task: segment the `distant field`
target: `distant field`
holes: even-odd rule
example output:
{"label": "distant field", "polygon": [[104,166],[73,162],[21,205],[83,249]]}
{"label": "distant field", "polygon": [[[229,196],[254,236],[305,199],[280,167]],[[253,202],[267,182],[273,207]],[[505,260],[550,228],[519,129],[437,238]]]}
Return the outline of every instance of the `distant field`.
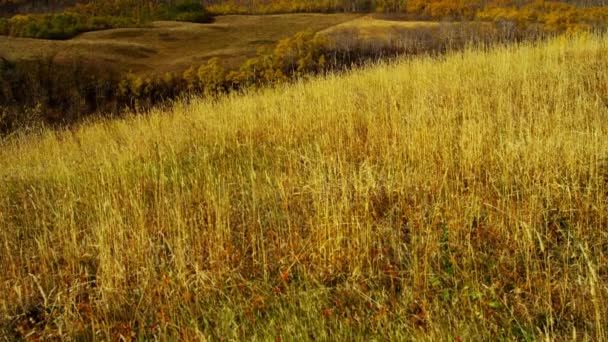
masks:
{"label": "distant field", "polygon": [[85,62],[109,69],[124,71],[132,70],[137,73],[162,73],[172,71],[180,71],[192,65],[198,65],[213,57],[219,57],[228,65],[238,65],[247,58],[255,55],[258,48],[271,45],[277,41],[305,30],[319,31],[361,17],[355,14],[286,14],[282,15],[248,16],[218,16],[214,24],[202,24],[167,22],[153,22],[148,28],[117,29],[85,33],[67,41],[54,41],[0,36],[0,56],[10,59],[33,58],[42,55],[51,55],[58,60],[69,60],[76,56]]}
{"label": "distant field", "polygon": [[328,37],[334,48],[339,49],[357,47],[373,51],[385,51],[392,47],[412,53],[439,50],[441,46],[448,47],[464,46],[465,41],[497,41],[503,38],[503,32],[498,31],[492,23],[468,22],[411,21],[399,16],[375,15],[367,15],[329,27],[319,33]]}
{"label": "distant field", "polygon": [[[328,28],[323,31],[325,33],[331,33],[352,30],[359,32],[364,36],[369,37],[380,38],[384,36],[401,32],[405,30],[439,28],[440,22],[420,21],[390,20],[391,19],[380,17],[376,17],[368,15],[353,19]],[[453,22],[448,25],[458,25]]]}
{"label": "distant field", "polygon": [[[376,17],[368,15],[345,22],[328,28],[319,33],[327,36],[334,45],[338,48],[345,48],[349,46],[358,45],[362,44],[369,48],[371,47],[380,50],[388,45],[398,42],[404,42],[417,36],[417,32],[423,31],[428,33],[435,34],[440,27],[439,22],[423,21],[390,20],[380,17]],[[457,23],[451,23],[447,25],[460,25]]]}
{"label": "distant field", "polygon": [[255,56],[259,48],[272,46],[281,39],[293,36],[298,32],[309,30],[327,36],[334,48],[347,49],[357,46],[379,51],[395,44],[431,44],[428,42],[441,40],[448,31],[465,26],[460,23],[443,23],[428,21],[407,21],[402,18],[377,15],[335,14],[282,14],[278,15],[237,15],[219,16],[213,24],[201,24],[161,21],[151,23],[149,27],[114,29],[84,33],[72,39],[61,41],[0,36],[0,56],[10,59],[35,58],[42,55],[51,56],[58,61],[72,61],[75,57],[89,65],[96,65],[102,70],[111,70],[121,72],[132,71],[138,74],[162,74],[166,72],[180,72],[191,66],[201,65],[211,58],[218,57],[226,67],[237,67],[247,59]]}

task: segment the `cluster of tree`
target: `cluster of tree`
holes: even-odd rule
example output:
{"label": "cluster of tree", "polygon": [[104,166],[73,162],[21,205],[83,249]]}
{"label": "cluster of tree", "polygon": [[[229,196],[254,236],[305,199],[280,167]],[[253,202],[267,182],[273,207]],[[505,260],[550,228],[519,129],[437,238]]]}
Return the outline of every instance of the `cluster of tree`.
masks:
{"label": "cluster of tree", "polygon": [[25,15],[17,15],[9,19],[4,19],[0,18],[0,35],[7,35],[21,37],[53,39],[68,39],[82,32],[120,27],[133,27],[138,25],[132,18],[128,17],[96,16],[91,17],[79,14],[69,13],[53,14]]}
{"label": "cluster of tree", "polygon": [[114,113],[118,108],[118,104],[115,100],[116,75],[101,73],[86,67],[77,61],[70,63],[56,63],[52,57],[48,56],[33,60],[21,60],[14,62],[0,58],[0,134],[13,131],[18,128],[40,122],[52,123],[57,122],[73,122],[91,113]]}
{"label": "cluster of tree", "polygon": [[10,17],[17,14],[34,13],[53,13],[62,11],[67,8],[76,4],[78,0],[6,0],[0,0],[0,17]]}
{"label": "cluster of tree", "polygon": [[[358,10],[357,8],[345,7],[345,0],[311,0],[305,1],[283,0],[273,0],[269,1],[263,0],[203,0],[204,5],[211,12],[215,14],[257,14],[280,13],[313,12],[333,12]],[[357,0],[357,2],[365,3],[367,0]],[[361,8],[362,12],[367,9]]]}
{"label": "cluster of tree", "polygon": [[563,2],[576,5],[576,6],[585,7],[587,7],[608,6],[608,0],[562,0]]}
{"label": "cluster of tree", "polygon": [[560,2],[556,2],[534,1],[536,2],[526,4],[519,6],[494,6],[488,7],[478,13],[477,18],[481,20],[498,22],[505,21],[513,23],[520,27],[523,27],[536,24],[541,24],[545,30],[552,31],[558,31],[600,29],[605,29],[608,22],[608,7],[604,6],[576,6],[572,4]]}
{"label": "cluster of tree", "polygon": [[524,21],[552,24],[559,21],[558,26],[563,22],[585,21],[600,22],[605,14],[607,0],[573,0],[555,1],[533,0],[309,0],[305,1],[299,0],[202,0],[205,6],[210,11],[217,14],[252,13],[318,12],[335,12],[339,11],[358,12],[404,13],[413,19],[472,19],[492,20],[497,16],[503,18],[513,18]]}
{"label": "cluster of tree", "polygon": [[118,0],[107,0],[84,3],[79,3],[58,14],[42,14],[16,15],[11,18],[0,18],[0,35],[8,35],[22,37],[53,39],[65,39],[70,38],[82,32],[113,28],[134,27],[151,20],[169,20],[199,22],[211,22],[213,18],[198,1],[191,0],[173,1],[168,2],[162,1]]}
{"label": "cluster of tree", "polygon": [[385,7],[398,12],[406,1],[404,0],[308,0],[304,1],[300,0],[202,0],[205,6],[212,12],[218,14],[223,14],[238,13],[242,14],[249,13],[282,13],[305,12],[371,12]]}
{"label": "cluster of tree", "polygon": [[158,19],[167,20],[187,21],[198,22],[210,22],[212,18],[199,0],[105,0],[103,1],[84,1],[80,2],[67,11],[88,16],[118,16],[134,18],[139,22]]}
{"label": "cluster of tree", "polygon": [[193,68],[186,70],[183,75],[190,89],[199,89],[203,87],[208,91],[214,91],[229,88],[237,88],[254,85],[279,83],[294,78],[312,74],[316,74],[325,70],[329,67],[327,60],[330,54],[327,40],[322,36],[309,32],[299,32],[294,37],[280,40],[273,49],[265,50],[261,48],[258,52],[258,56],[247,60],[237,70],[225,71],[217,59],[210,59],[206,65],[200,66],[197,70]]}

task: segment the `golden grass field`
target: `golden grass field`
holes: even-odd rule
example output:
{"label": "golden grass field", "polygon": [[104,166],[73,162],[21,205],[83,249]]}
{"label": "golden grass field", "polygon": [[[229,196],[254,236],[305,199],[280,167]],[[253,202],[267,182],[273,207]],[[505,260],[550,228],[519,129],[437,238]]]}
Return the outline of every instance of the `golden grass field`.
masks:
{"label": "golden grass field", "polygon": [[469,43],[473,45],[484,41],[489,42],[495,42],[505,38],[505,32],[499,30],[497,24],[478,22],[412,21],[400,16],[377,14],[368,14],[321,30],[318,34],[327,38],[328,46],[335,51],[352,51],[357,49],[380,55],[386,54],[390,55],[391,51],[397,51],[410,55],[422,55],[451,49],[458,50]]}
{"label": "golden grass field", "polygon": [[[435,28],[439,27],[442,23],[435,21],[418,21],[392,20],[385,18],[372,15],[366,15],[332,26],[322,31],[324,33],[330,33],[335,31],[350,30],[355,30],[359,32],[359,34],[366,38],[381,38],[385,35],[398,34],[405,30]],[[457,25],[457,23],[450,22],[445,24]]]}
{"label": "golden grass field", "polygon": [[148,339],[213,340],[516,340],[605,340],[608,336],[608,38],[591,35],[525,44],[398,61],[348,73],[217,99],[193,99],[189,104],[177,102],[173,109],[117,120],[91,122],[69,130],[43,130],[35,134],[14,136],[0,145],[0,309],[0,338]]}
{"label": "golden grass field", "polygon": [[[367,15],[324,29],[318,33],[328,38],[331,45],[339,49],[343,49],[355,46],[364,46],[374,50],[378,50],[396,44],[406,44],[414,37],[418,36],[418,32],[431,32],[436,36],[441,26],[439,22],[425,21],[408,21],[388,20],[374,17],[373,15]],[[451,23],[446,25],[456,26],[459,23]]]}
{"label": "golden grass field", "polygon": [[85,33],[66,41],[58,41],[0,36],[0,56],[8,59],[35,58],[41,55],[52,56],[59,61],[70,61],[77,58],[87,64],[100,66],[104,70],[108,69],[148,74],[161,74],[175,71],[180,72],[189,67],[204,64],[209,58],[218,57],[227,65],[237,66],[248,58],[255,56],[258,48],[272,45],[279,40],[290,37],[300,31],[311,30],[315,32],[360,17],[355,14],[282,14],[261,16],[249,15],[238,15],[218,16],[213,24],[200,24],[177,22],[152,22],[149,27],[105,30]]}

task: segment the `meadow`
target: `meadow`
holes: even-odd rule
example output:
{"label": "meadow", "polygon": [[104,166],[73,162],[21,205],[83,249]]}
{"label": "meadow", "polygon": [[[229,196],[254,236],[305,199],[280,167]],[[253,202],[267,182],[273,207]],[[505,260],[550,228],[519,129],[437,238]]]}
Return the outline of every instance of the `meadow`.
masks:
{"label": "meadow", "polygon": [[590,34],[492,48],[473,48],[434,57],[406,58],[349,72],[232,95],[176,102],[171,109],[154,109],[149,114],[88,122],[68,130],[47,129],[13,135],[0,144],[0,294],[0,338],[27,338],[228,340],[480,340],[606,340],[608,259],[608,37]]}
{"label": "meadow", "polygon": [[281,39],[290,37],[299,32],[308,30],[315,32],[358,18],[359,14],[287,14],[262,16],[258,15],[236,15],[218,16],[212,24],[163,21],[151,22],[144,27],[111,29],[84,33],[67,40],[50,40],[0,36],[0,56],[10,60],[33,59],[48,55],[58,62],[69,63],[77,59],[81,63],[99,68],[106,72],[114,72],[124,74],[130,71],[139,75],[162,75],[167,72],[181,73],[190,66],[202,64],[214,57],[221,58],[226,66],[237,67],[248,58],[254,57],[258,49],[272,46]]}

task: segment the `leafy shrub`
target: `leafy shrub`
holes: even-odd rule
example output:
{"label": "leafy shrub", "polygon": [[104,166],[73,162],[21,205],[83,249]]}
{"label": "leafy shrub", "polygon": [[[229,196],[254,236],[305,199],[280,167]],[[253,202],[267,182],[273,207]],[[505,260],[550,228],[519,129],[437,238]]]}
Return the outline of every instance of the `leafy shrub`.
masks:
{"label": "leafy shrub", "polygon": [[185,22],[202,23],[209,23],[213,21],[213,18],[206,13],[198,12],[189,12],[185,13],[180,13],[174,17],[173,16],[172,20]]}
{"label": "leafy shrub", "polygon": [[212,58],[206,64],[199,67],[197,74],[200,83],[204,85],[205,92],[213,94],[223,92],[227,90],[226,83],[226,72],[224,68],[221,64],[219,58]]}
{"label": "leafy shrub", "polygon": [[208,23],[213,21],[213,18],[198,1],[187,0],[185,1],[179,2],[173,5],[166,6],[159,9],[157,17],[160,19],[169,20],[202,23]]}

